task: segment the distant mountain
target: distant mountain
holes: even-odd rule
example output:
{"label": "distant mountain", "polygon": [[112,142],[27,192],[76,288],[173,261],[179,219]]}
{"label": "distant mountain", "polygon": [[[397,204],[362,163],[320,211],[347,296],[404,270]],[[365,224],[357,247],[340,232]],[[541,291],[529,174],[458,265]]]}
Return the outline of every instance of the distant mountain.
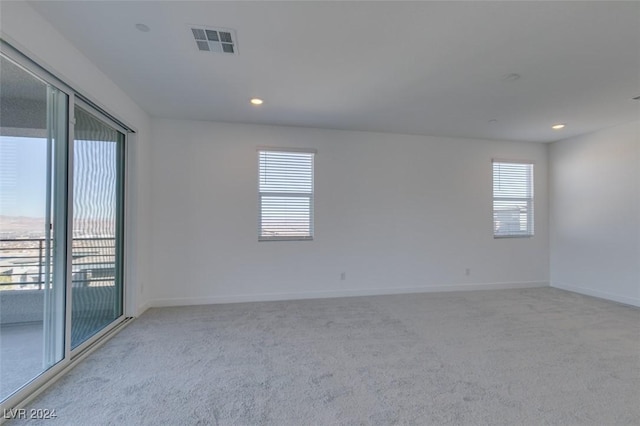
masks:
{"label": "distant mountain", "polygon": [[44,238],[46,229],[44,218],[39,218],[19,216],[4,216],[0,215],[0,239],[23,238]]}
{"label": "distant mountain", "polygon": [[[44,238],[46,230],[45,218],[39,218],[19,216],[6,216],[0,215],[0,239]],[[109,219],[74,219],[74,237],[110,237],[115,235],[115,224],[113,220]]]}

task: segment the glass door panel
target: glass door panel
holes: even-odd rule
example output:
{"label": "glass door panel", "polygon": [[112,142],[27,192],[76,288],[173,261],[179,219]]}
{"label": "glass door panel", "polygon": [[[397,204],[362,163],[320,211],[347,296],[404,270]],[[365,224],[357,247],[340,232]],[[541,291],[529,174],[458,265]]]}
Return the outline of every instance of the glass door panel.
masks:
{"label": "glass door panel", "polygon": [[68,96],[22,68],[4,56],[0,55],[0,401],[5,399],[65,357],[64,343],[66,268],[66,237],[67,115]]}
{"label": "glass door panel", "polygon": [[72,292],[71,347],[75,348],[123,315],[122,245],[123,235],[124,134],[83,107],[76,105],[73,150],[73,197]]}

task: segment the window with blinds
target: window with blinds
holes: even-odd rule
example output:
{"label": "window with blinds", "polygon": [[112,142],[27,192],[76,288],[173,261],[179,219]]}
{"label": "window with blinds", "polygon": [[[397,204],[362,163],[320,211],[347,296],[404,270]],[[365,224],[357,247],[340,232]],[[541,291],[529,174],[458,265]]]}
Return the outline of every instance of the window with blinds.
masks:
{"label": "window with blinds", "polygon": [[527,162],[505,161],[493,160],[493,215],[494,237],[529,237],[534,235],[534,203],[533,164]]}
{"label": "window with blinds", "polygon": [[302,150],[267,148],[258,148],[259,164],[259,241],[300,240],[313,240],[314,180],[314,164],[315,150]]}

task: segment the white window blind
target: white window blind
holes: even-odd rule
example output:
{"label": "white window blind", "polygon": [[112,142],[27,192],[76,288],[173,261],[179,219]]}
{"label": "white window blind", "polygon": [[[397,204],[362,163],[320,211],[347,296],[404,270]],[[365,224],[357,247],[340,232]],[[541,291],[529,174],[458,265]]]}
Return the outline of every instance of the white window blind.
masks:
{"label": "white window blind", "polygon": [[493,160],[493,213],[494,237],[528,237],[534,235],[534,200],[533,163],[502,161]]}
{"label": "white window blind", "polygon": [[259,148],[259,201],[260,205],[259,236],[259,241],[280,240],[309,240],[313,239],[314,163],[315,151],[289,150]]}

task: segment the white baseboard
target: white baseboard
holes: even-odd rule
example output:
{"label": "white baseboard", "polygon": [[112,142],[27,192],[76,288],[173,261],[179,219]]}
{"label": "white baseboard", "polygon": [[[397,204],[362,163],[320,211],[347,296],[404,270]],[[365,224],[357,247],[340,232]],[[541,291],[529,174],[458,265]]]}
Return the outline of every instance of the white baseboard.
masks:
{"label": "white baseboard", "polygon": [[138,316],[142,315],[145,311],[151,307],[151,303],[148,301],[144,303],[140,305],[139,304],[137,311],[136,316]]}
{"label": "white baseboard", "polygon": [[464,284],[431,286],[395,288],[386,288],[343,290],[293,293],[273,293],[215,296],[183,298],[175,298],[153,299],[146,303],[151,307],[185,306],[209,304],[221,304],[254,302],[333,298],[401,294],[484,290],[514,289],[525,288],[548,287],[550,283],[543,281],[533,282],[497,283]]}
{"label": "white baseboard", "polygon": [[551,287],[573,292],[590,296],[608,300],[616,302],[633,306],[640,307],[640,298],[636,298],[624,296],[592,289],[567,284],[558,282],[552,282]]}

